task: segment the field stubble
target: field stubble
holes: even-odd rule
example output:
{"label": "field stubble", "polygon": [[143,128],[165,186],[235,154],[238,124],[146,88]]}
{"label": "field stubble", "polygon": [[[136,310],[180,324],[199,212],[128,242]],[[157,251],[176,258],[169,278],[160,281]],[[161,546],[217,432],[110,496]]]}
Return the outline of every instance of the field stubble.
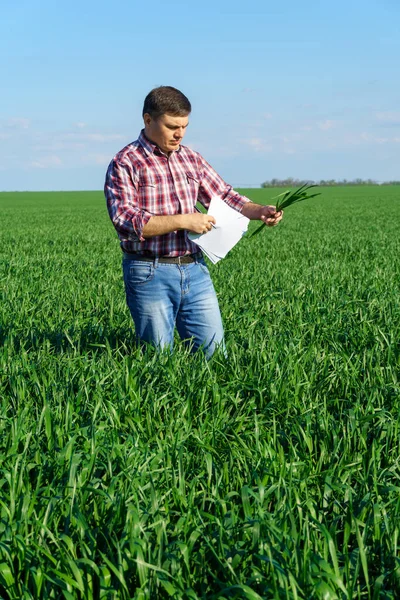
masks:
{"label": "field stubble", "polygon": [[[287,210],[283,224],[252,239],[245,238],[219,265],[210,267],[224,319],[229,361],[216,354],[208,364],[201,355],[189,355],[178,341],[173,357],[135,349],[130,319],[125,306],[118,245],[101,193],[1,194],[0,412],[0,597],[14,599],[66,598],[144,599],[151,598],[325,598],[398,598],[400,594],[399,342],[400,326],[400,203],[398,187],[325,188],[320,198]],[[275,190],[247,190],[251,199],[268,203]]]}

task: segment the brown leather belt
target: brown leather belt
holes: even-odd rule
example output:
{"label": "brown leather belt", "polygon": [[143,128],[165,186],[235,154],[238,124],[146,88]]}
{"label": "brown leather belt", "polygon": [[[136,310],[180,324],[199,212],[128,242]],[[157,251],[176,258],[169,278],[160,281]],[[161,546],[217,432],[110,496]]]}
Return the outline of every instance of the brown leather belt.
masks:
{"label": "brown leather belt", "polygon": [[155,257],[143,255],[135,253],[130,253],[123,251],[123,260],[136,260],[141,261],[154,262],[158,258],[158,263],[179,264],[186,264],[195,262],[201,258],[202,258],[202,253],[200,252],[194,254],[175,257]]}

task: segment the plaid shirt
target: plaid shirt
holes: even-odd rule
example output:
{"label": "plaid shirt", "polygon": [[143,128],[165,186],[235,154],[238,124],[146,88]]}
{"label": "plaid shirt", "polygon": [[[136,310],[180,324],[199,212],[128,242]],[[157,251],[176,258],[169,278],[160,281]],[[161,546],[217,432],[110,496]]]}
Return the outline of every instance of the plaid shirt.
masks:
{"label": "plaid shirt", "polygon": [[146,138],[143,129],[138,139],[121,150],[109,164],[104,188],[109,215],[117,231],[123,250],[156,256],[180,256],[197,252],[199,247],[188,239],[188,231],[181,230],[145,239],[142,234],[143,228],[152,216],[194,213],[197,200],[208,210],[212,196],[218,196],[234,209],[240,212],[244,204],[251,201],[233,190],[198,153],[182,145],[168,156]]}

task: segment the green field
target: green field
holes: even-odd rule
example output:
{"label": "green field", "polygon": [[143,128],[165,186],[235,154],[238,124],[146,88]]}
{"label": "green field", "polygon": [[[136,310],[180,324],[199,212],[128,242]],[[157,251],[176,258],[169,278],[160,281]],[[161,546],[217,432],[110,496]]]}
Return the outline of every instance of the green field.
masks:
{"label": "green field", "polygon": [[[216,355],[208,364],[202,355],[189,355],[178,341],[173,357],[136,349],[121,276],[119,245],[101,193],[0,193],[0,513],[0,597],[6,599],[201,599],[305,599],[400,599],[400,187],[323,188],[321,197],[287,209],[283,223],[251,239],[245,237],[223,262],[209,268],[220,300],[229,359]],[[281,190],[245,190],[251,199],[266,203]]]}

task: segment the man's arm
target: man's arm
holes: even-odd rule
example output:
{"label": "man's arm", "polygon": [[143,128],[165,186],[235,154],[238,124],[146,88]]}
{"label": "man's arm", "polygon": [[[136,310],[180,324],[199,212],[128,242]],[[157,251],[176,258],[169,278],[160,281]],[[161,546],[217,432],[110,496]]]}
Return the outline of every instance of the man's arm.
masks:
{"label": "man's arm", "polygon": [[221,178],[217,172],[199,155],[202,173],[198,199],[208,209],[211,199],[214,195],[219,196],[223,200],[232,208],[240,212],[249,219],[254,220],[261,220],[270,226],[276,225],[282,218],[282,212],[277,213],[275,206],[266,206],[251,202],[249,198],[241,195],[237,192]]}
{"label": "man's arm", "polygon": [[150,213],[138,207],[137,193],[135,182],[135,173],[133,169],[130,165],[113,160],[110,164],[107,171],[104,189],[109,215],[117,232],[121,234],[132,241],[145,241],[142,233],[144,227],[151,217]]}
{"label": "man's arm", "polygon": [[200,234],[210,230],[212,227],[211,223],[216,223],[215,218],[210,215],[199,213],[195,213],[191,214],[183,214],[167,216],[152,216],[143,228],[142,234],[145,239],[183,229]]}
{"label": "man's arm", "polygon": [[110,165],[107,172],[104,190],[107,202],[107,206],[110,217],[117,231],[134,241],[144,241],[145,239],[179,230],[186,229],[195,233],[204,233],[212,228],[211,223],[215,223],[215,218],[210,215],[200,213],[159,216],[153,216],[145,210],[138,208],[137,193],[135,185],[135,174],[130,166],[114,160]]}
{"label": "man's arm", "polygon": [[[188,214],[168,216],[152,216],[143,228],[142,236],[146,239],[154,236],[161,235],[175,231],[185,229],[195,233],[204,233],[212,228],[211,223],[216,223],[215,218],[210,215],[199,213]],[[252,220],[261,220],[270,226],[276,225],[282,218],[282,212],[277,213],[274,206],[266,206],[251,202],[247,202],[243,207],[241,212],[246,217]]]}

